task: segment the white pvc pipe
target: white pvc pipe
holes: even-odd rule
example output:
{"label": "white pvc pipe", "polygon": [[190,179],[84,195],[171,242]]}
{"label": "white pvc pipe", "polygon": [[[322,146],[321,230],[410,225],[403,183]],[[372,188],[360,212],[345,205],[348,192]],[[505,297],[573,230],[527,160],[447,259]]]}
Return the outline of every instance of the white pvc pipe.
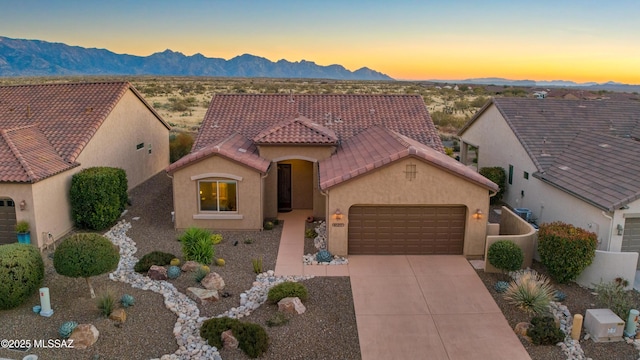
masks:
{"label": "white pvc pipe", "polygon": [[40,314],[41,316],[50,317],[53,313],[53,309],[52,311],[50,300],[49,289],[48,287],[44,287],[39,289],[40,298],[41,302],[41,309]]}

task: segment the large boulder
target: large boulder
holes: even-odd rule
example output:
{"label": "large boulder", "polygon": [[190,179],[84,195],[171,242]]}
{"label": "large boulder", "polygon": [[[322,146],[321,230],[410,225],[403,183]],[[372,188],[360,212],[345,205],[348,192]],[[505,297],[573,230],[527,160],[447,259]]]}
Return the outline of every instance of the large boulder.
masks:
{"label": "large boulder", "polygon": [[215,290],[219,291],[225,288],[225,283],[223,279],[218,273],[212,272],[208,274],[201,280],[200,284],[205,288],[211,290]]}
{"label": "large boulder", "polygon": [[278,302],[278,311],[285,313],[292,314],[303,314],[306,310],[306,308],[298,297],[288,297],[284,298]]}
{"label": "large boulder", "polygon": [[223,348],[228,349],[237,349],[239,344],[237,338],[233,336],[232,330],[227,330],[223,332],[222,331],[221,338],[223,344]]}
{"label": "large boulder", "polygon": [[152,265],[147,274],[150,279],[155,280],[167,280],[167,270],[166,268],[162,266]]}
{"label": "large boulder", "polygon": [[97,340],[99,336],[99,332],[95,326],[91,324],[79,324],[70,335],[69,340],[73,340],[73,344],[74,348],[79,349],[85,349],[89,347],[94,344]]}
{"label": "large boulder", "polygon": [[217,290],[212,290],[193,287],[189,287],[187,290],[187,295],[194,300],[201,304],[209,302],[215,302],[219,300],[219,295]]}

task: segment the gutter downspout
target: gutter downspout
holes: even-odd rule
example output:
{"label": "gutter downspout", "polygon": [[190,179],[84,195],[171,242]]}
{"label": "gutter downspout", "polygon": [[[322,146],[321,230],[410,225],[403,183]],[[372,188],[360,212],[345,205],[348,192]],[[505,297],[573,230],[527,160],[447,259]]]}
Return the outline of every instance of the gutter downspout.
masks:
{"label": "gutter downspout", "polygon": [[613,228],[613,218],[605,213],[603,210],[601,213],[605,218],[609,219],[610,224],[608,236],[606,251],[610,251],[610,247],[611,239]]}
{"label": "gutter downspout", "polygon": [[[261,187],[260,194],[260,217],[263,224],[264,222],[264,189],[265,191],[264,183],[264,179],[268,178],[268,173],[271,168],[271,164],[269,166],[264,174],[260,177],[261,181],[260,186]],[[259,229],[262,231],[263,229],[264,228]]]}

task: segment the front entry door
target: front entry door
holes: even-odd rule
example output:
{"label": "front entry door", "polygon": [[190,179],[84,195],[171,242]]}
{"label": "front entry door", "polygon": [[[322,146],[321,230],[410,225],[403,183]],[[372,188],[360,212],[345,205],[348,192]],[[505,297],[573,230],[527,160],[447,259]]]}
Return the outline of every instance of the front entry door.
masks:
{"label": "front entry door", "polygon": [[278,164],[278,211],[287,211],[291,210],[292,206],[291,201],[291,164]]}

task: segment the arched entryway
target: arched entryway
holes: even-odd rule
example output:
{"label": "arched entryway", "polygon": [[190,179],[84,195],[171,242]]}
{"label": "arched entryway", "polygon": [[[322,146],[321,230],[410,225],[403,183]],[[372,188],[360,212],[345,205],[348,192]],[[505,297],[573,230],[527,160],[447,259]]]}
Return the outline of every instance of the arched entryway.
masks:
{"label": "arched entryway", "polygon": [[6,244],[13,243],[17,242],[15,227],[17,221],[16,216],[15,203],[12,198],[0,197],[0,244]]}

